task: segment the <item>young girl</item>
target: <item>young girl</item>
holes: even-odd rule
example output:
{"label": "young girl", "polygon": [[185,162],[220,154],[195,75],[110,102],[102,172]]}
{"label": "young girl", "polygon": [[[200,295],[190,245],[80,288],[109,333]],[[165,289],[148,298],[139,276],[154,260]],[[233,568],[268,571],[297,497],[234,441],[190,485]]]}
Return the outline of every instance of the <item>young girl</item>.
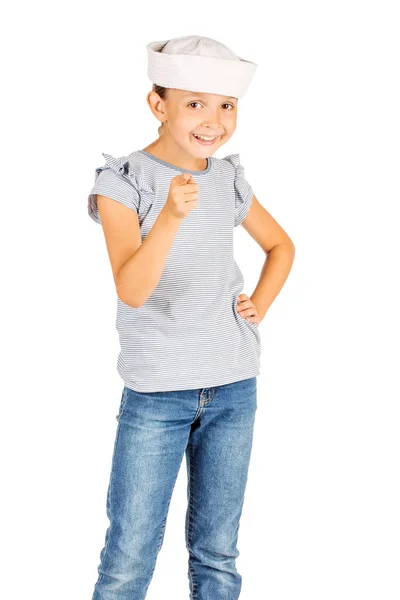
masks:
{"label": "young girl", "polygon": [[[189,36],[148,44],[148,75],[154,86],[146,98],[152,112],[161,123],[159,138],[148,146],[119,159],[105,153],[106,164],[96,169],[95,183],[89,195],[89,215],[102,225],[117,292],[117,327],[121,348],[116,369],[124,381],[107,498],[107,514],[109,522],[92,600],[144,600],[163,540],[170,501],[184,454],[188,473],[186,528],[190,597],[199,600],[237,600],[243,580],[236,568],[238,530],[246,486],[257,400],[257,376],[260,372],[260,335],[258,326],[287,277],[295,250],[290,238],[255,198],[236,153],[220,159],[211,156],[234,135],[239,99],[244,95],[257,66],[240,58],[218,41],[203,36]],[[233,229],[241,223],[272,259],[264,268],[259,282],[251,298],[242,292],[244,279],[233,257]]]}

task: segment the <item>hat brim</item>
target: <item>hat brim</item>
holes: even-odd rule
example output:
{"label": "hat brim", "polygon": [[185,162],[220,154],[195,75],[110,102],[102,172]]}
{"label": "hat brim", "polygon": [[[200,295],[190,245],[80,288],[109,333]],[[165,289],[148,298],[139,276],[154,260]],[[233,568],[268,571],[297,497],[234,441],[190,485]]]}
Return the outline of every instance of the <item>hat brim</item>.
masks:
{"label": "hat brim", "polygon": [[257,67],[256,63],[238,57],[238,60],[231,60],[206,56],[183,54],[168,54],[160,51],[169,40],[151,42],[147,45],[148,55],[148,68],[147,73],[150,80],[156,84],[168,88],[173,88],[191,91],[224,95],[239,98],[244,96],[254,75]]}

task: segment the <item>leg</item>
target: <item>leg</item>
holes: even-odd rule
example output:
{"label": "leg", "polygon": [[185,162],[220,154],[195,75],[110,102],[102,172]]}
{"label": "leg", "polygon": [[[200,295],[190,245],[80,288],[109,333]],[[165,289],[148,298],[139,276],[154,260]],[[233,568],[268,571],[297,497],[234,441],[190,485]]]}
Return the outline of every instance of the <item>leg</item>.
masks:
{"label": "leg", "polygon": [[107,495],[107,514],[110,524],[106,532],[105,544],[100,555],[99,576],[94,589],[92,600],[144,600],[155,568],[157,555],[162,545],[170,501],[187,443],[194,411],[190,409],[190,403],[182,403],[178,392],[164,392],[140,393],[124,387],[119,412],[110,479]]}
{"label": "leg", "polygon": [[201,600],[238,600],[241,591],[242,579],[235,566],[235,560],[239,554],[237,544],[239,524],[243,504],[253,437],[253,428],[257,403],[256,377],[234,383],[203,390],[203,408],[193,426],[186,452],[186,459],[188,474],[188,505],[186,517],[186,542],[189,553],[189,565],[188,574],[192,599]]}

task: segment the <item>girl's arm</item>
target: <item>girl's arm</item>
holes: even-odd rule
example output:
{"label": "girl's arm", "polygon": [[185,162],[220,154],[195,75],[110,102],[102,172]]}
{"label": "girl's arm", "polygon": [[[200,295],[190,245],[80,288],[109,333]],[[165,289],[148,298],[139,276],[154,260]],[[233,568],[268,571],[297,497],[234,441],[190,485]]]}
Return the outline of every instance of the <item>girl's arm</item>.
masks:
{"label": "girl's arm", "polygon": [[134,308],[140,308],[148,299],[160,280],[172,244],[182,221],[192,209],[196,207],[198,196],[198,186],[194,181],[190,173],[184,173],[173,178],[171,182],[168,198],[144,241],[142,243],[138,217],[136,212],[108,197],[97,194],[97,202],[99,214],[105,237],[108,253],[112,268],[117,294],[121,301]]}
{"label": "girl's arm", "polygon": [[140,308],[151,294],[161,277],[170,248],[181,223],[181,219],[177,218],[164,206],[152,227],[145,240],[142,243],[138,216],[135,212],[112,199],[98,194],[97,199],[98,209],[104,233],[108,253],[112,268],[117,294],[121,301],[134,308]]}
{"label": "girl's arm", "polygon": [[135,308],[141,307],[148,299],[160,280],[171,247],[182,220],[182,219],[175,217],[164,205],[146,238],[136,251],[122,266],[117,273],[116,282],[117,293],[122,302]]}

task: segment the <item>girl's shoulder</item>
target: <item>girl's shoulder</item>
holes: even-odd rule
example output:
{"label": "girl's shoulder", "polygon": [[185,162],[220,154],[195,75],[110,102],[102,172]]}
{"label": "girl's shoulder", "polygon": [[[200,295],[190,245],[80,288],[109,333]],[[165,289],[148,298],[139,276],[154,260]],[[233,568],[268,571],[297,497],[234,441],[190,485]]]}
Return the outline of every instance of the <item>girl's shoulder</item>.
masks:
{"label": "girl's shoulder", "polygon": [[95,169],[94,184],[88,196],[88,212],[90,217],[98,223],[100,223],[100,217],[98,212],[97,199],[98,194],[106,196],[124,204],[138,213],[140,222],[141,222],[153,203],[155,195],[154,185],[147,175],[143,168],[140,158],[140,154],[136,151],[126,156],[116,157],[107,153],[101,153],[106,161]]}
{"label": "girl's shoulder", "polygon": [[240,154],[238,153],[234,153],[217,160],[220,160],[223,167],[235,173],[236,175],[243,171],[243,167],[241,163]]}
{"label": "girl's shoulder", "polygon": [[148,180],[148,172],[145,168],[145,163],[143,159],[143,156],[139,150],[136,150],[127,155],[116,157],[110,154],[102,153],[102,154],[106,161],[104,165],[96,169],[97,176],[102,170],[109,169],[121,177],[130,182],[133,187],[139,192],[146,192],[151,193],[154,191]]}

